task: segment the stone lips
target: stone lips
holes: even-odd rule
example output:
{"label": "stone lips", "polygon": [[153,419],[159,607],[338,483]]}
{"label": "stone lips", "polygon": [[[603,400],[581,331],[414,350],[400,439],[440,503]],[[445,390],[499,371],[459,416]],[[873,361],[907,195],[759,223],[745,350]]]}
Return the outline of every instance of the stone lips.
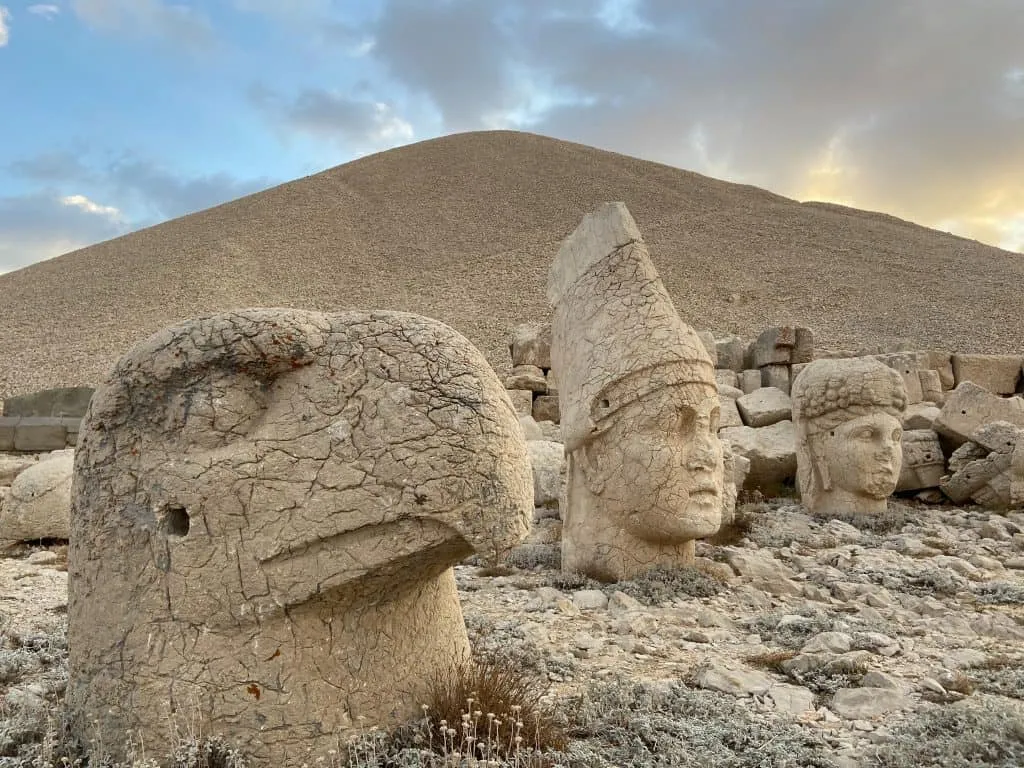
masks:
{"label": "stone lips", "polygon": [[160,332],[126,354],[96,392],[84,421],[75,465],[69,562],[70,712],[79,736],[101,732],[105,744],[122,744],[125,730],[144,729],[147,744],[162,748],[173,716],[188,716],[245,743],[254,755],[286,767],[307,760],[306,745],[322,754],[360,716],[381,724],[410,713],[397,711],[398,702],[413,701],[426,676],[469,650],[450,566],[475,550],[487,556],[509,549],[526,535],[532,510],[532,477],[518,420],[504,389],[480,353],[460,335],[441,323],[406,313],[356,312],[339,314],[259,309],[208,316]]}

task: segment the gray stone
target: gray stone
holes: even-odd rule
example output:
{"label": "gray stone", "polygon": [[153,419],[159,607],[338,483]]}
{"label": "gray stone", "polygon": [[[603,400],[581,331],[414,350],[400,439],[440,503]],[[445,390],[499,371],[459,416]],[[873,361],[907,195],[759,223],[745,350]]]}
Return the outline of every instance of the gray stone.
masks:
{"label": "gray stone", "polygon": [[94,391],[93,387],[69,387],[48,389],[29,394],[9,398],[4,401],[2,414],[6,417],[51,417],[58,418],[64,416],[81,418],[85,413]]}
{"label": "gray stone", "polygon": [[970,381],[994,394],[1007,395],[1020,391],[1024,356],[1018,355],[976,354],[954,354],[952,358],[952,365],[955,381],[957,385],[965,381]]}
{"label": "gray stone", "polygon": [[743,426],[743,421],[735,399],[725,397],[720,395],[720,406],[719,429]]}
{"label": "gray stone", "polygon": [[564,448],[561,443],[538,440],[527,441],[527,450],[533,474],[534,500],[534,507],[553,507],[559,504],[565,477],[565,459]]}
{"label": "gray stone", "polygon": [[601,590],[589,590],[579,590],[573,593],[571,598],[574,605],[581,610],[594,610],[603,609],[608,606],[609,600],[608,596]]}
{"label": "gray stone", "polygon": [[804,645],[801,649],[801,653],[818,653],[825,652],[839,654],[845,653],[851,650],[852,646],[852,639],[850,635],[842,632],[824,632],[811,637]]}
{"label": "gray stone", "polygon": [[645,611],[646,607],[636,599],[621,591],[615,591],[608,600],[608,610],[614,616],[634,611]]}
{"label": "gray stone", "polygon": [[942,380],[940,374],[936,371],[932,369],[918,371],[918,375],[921,385],[923,401],[938,404],[942,404],[945,399],[945,391],[942,385]]}
{"label": "gray stone", "polygon": [[901,437],[903,459],[900,477],[896,487],[896,491],[918,490],[938,487],[946,471],[944,454],[937,433],[930,429],[906,430]]}
{"label": "gray stone", "polygon": [[558,378],[554,369],[550,369],[545,373],[546,387],[545,394],[552,396],[558,396],[559,392]]}
{"label": "gray stone", "polygon": [[792,419],[792,401],[788,394],[776,387],[769,386],[758,389],[737,399],[736,403],[745,424],[751,427],[766,427],[784,420]]}
{"label": "gray stone", "polygon": [[698,672],[696,679],[697,684],[701,687],[740,697],[766,694],[773,686],[777,684],[773,678],[759,671],[731,667],[716,662]]}
{"label": "gray stone", "polygon": [[560,423],[559,397],[547,395],[542,395],[535,398],[533,402],[532,415],[537,422],[549,421],[556,424]]}
{"label": "gray stone", "polygon": [[717,367],[717,348],[714,336],[710,331],[696,331],[696,334],[701,341],[707,352],[713,366]]}
{"label": "gray stone", "polygon": [[757,489],[768,495],[778,495],[787,483],[791,484],[797,470],[796,447],[796,436],[792,420],[784,420],[768,427],[756,428],[744,426],[722,429],[719,434],[721,438],[730,442],[735,453],[749,459],[751,467],[744,484],[744,489]]}
{"label": "gray stone", "polygon": [[779,389],[787,395],[790,393],[792,382],[790,368],[788,365],[769,365],[761,368],[761,387],[774,387]]}
{"label": "gray stone", "polygon": [[10,485],[19,474],[36,463],[34,459],[26,457],[14,456],[0,456],[0,486]]}
{"label": "gray stone", "polygon": [[789,326],[781,326],[767,329],[761,333],[751,347],[752,367],[761,368],[767,365],[805,363],[812,361],[814,354],[813,333],[808,328]]}
{"label": "gray stone", "polygon": [[872,355],[889,367],[899,372],[905,383],[908,404],[917,403],[923,401],[923,392],[918,372],[929,368],[927,353],[919,352],[895,352],[891,353]]}
{"label": "gray stone", "polygon": [[796,573],[782,562],[774,558],[770,554],[753,552],[728,548],[725,552],[726,560],[738,575],[755,578],[768,579],[778,578],[787,579],[795,577]]}
{"label": "gray stone", "polygon": [[715,341],[717,364],[717,368],[732,370],[738,372],[744,369],[748,346],[748,342],[734,335],[729,335]]}
{"label": "gray stone", "polygon": [[546,377],[542,368],[531,365],[514,366],[509,376],[505,380],[505,387],[510,390],[528,390],[535,392],[544,393],[547,389]]}
{"label": "gray stone", "polygon": [[952,366],[952,355],[950,352],[941,350],[930,350],[926,352],[928,363],[928,368],[936,371],[940,378],[941,386],[943,391],[949,391],[954,389],[956,385],[955,377]]}
{"label": "gray stone", "polygon": [[13,540],[28,541],[48,538],[69,539],[70,498],[74,457],[71,453],[38,462],[18,475],[11,487],[9,496],[0,511],[0,540]]}
{"label": "gray stone", "polygon": [[890,688],[874,687],[863,687],[859,688],[844,688],[837,691],[834,696],[830,708],[841,717],[851,720],[864,719],[869,719],[904,709],[909,706],[910,702],[906,695],[899,691]]}
{"label": "gray stone", "polygon": [[876,670],[871,670],[863,676],[860,682],[861,687],[876,688],[882,688],[900,691],[904,691],[904,686],[889,674]]}
{"label": "gray stone", "polygon": [[762,377],[760,369],[745,369],[738,376],[738,387],[746,394],[756,391],[762,386]]}
{"label": "gray stone", "polygon": [[994,421],[982,425],[972,432],[970,436],[970,441],[992,452],[1001,453],[1012,453],[1018,444],[1024,444],[1024,427],[1018,426],[1005,421]]}
{"label": "gray stone", "polygon": [[775,683],[769,690],[767,695],[774,705],[775,709],[791,717],[797,717],[808,711],[814,710],[816,697],[813,692],[801,686],[782,683]]}
{"label": "gray stone", "polygon": [[551,338],[551,329],[550,324],[542,323],[526,323],[517,326],[513,329],[509,343],[509,348],[513,366],[526,365],[536,366],[543,369],[551,368],[551,356],[550,352]]}
{"label": "gray stone", "polygon": [[545,439],[543,433],[537,422],[529,415],[520,415],[519,419],[519,423],[523,433],[524,437],[527,441],[541,440]]}
{"label": "gray stone", "polygon": [[21,452],[40,452],[61,449],[65,447],[67,442],[67,431],[61,417],[17,417],[14,433],[14,441],[13,450]]}
{"label": "gray stone", "polygon": [[716,383],[719,385],[720,391],[723,386],[736,388],[738,385],[738,375],[736,371],[728,369],[717,368],[715,372]]}
{"label": "gray stone", "polygon": [[1024,398],[1017,397],[1003,398],[989,392],[970,381],[961,383],[949,394],[934,425],[935,430],[959,445],[970,439],[970,435],[980,427],[989,422],[1004,421],[1019,427],[1024,427]]}
{"label": "gray stone", "polygon": [[721,384],[717,384],[718,393],[720,397],[736,400],[743,396],[745,393],[737,387],[733,387]]}
{"label": "gray stone", "polygon": [[533,392],[529,390],[523,390],[508,390],[508,394],[511,400],[516,412],[519,416],[530,416],[532,419],[533,405]]}
{"label": "gray stone", "polygon": [[934,405],[922,402],[913,404],[908,407],[903,418],[903,425],[906,430],[913,430],[932,429],[935,418],[936,420],[942,411]]}

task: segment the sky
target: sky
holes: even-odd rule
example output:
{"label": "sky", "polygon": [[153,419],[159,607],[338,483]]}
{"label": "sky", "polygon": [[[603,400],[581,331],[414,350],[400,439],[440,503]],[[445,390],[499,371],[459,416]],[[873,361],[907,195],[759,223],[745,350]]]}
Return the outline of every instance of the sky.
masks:
{"label": "sky", "polygon": [[0,0],[0,273],[403,144],[468,130],[513,128],[570,140],[764,188],[800,200],[824,200],[886,213],[1024,253],[1024,0],[202,0],[54,0],[46,3]]}

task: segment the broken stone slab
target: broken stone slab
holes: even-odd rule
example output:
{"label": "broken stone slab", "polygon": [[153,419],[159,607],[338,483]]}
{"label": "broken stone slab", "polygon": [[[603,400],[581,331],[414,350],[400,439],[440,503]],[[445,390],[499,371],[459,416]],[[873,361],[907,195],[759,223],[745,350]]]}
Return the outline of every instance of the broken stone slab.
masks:
{"label": "broken stone slab", "polygon": [[528,441],[527,451],[533,475],[534,507],[558,507],[565,480],[565,461],[564,448],[561,443],[542,440]]}
{"label": "broken stone slab", "polygon": [[924,352],[891,352],[872,356],[900,373],[904,380],[908,404],[923,402],[923,391],[919,371],[928,369],[928,355]]}
{"label": "broken stone slab", "polygon": [[719,428],[737,427],[743,425],[743,421],[735,399],[720,395],[720,407]]}
{"label": "broken stone slab", "polygon": [[942,385],[942,381],[938,372],[932,369],[918,371],[918,377],[921,383],[922,397],[923,402],[934,403],[940,405],[945,401],[945,391]]}
{"label": "broken stone slab", "polygon": [[769,689],[767,696],[772,702],[776,710],[787,716],[795,718],[815,709],[816,695],[808,689],[801,686],[783,683],[776,683]]}
{"label": "broken stone slab", "polygon": [[552,396],[558,396],[559,390],[557,375],[554,369],[548,369],[545,375],[546,383],[546,389],[545,394]]}
{"label": "broken stone slab", "polygon": [[785,420],[767,427],[756,428],[747,426],[726,428],[720,431],[721,438],[730,442],[734,452],[750,460],[750,469],[743,487],[749,490],[757,489],[768,495],[780,495],[788,484],[791,488],[797,470],[796,449],[796,434],[792,420]]}
{"label": "broken stone slab", "polygon": [[715,378],[720,390],[724,386],[734,388],[738,388],[738,373],[732,370],[719,368],[715,370]]}
{"label": "broken stone slab", "polygon": [[726,548],[726,561],[738,575],[752,578],[771,579],[793,579],[797,573],[777,559],[768,554],[751,552],[732,548]]}
{"label": "broken stone slab", "polygon": [[939,374],[941,386],[943,391],[950,391],[954,389],[956,385],[955,377],[952,365],[952,352],[941,350],[928,350],[925,354],[927,355],[928,369],[934,370]]}
{"label": "broken stone slab", "polygon": [[931,430],[941,411],[937,406],[922,402],[909,405],[903,417],[903,427],[908,430]]}
{"label": "broken stone slab", "polygon": [[729,335],[715,340],[717,368],[731,370],[737,373],[744,370],[744,363],[749,345],[747,341],[735,335]]}
{"label": "broken stone slab", "polygon": [[793,326],[780,326],[767,329],[760,334],[751,347],[752,368],[760,368],[770,365],[782,364],[786,365],[810,362],[814,357],[813,332],[808,328]]}
{"label": "broken stone slab", "polygon": [[910,706],[910,700],[903,692],[890,688],[873,687],[841,688],[835,693],[829,708],[842,718],[850,720],[869,720]]}
{"label": "broken stone slab", "polygon": [[[991,483],[997,482],[1000,475],[1009,470],[1011,463],[1011,455],[1006,453],[990,453],[983,458],[972,461],[954,474],[944,477],[939,487],[953,502],[962,503],[980,493],[984,496],[989,495],[982,490]],[[1007,477],[1006,486],[1006,495],[1009,496],[1009,481]],[[999,505],[1005,509],[1009,502]]]}
{"label": "broken stone slab", "polygon": [[546,323],[525,323],[516,326],[512,331],[509,343],[509,348],[513,366],[530,365],[544,369],[551,368],[551,355],[550,351],[551,337],[551,325]]}
{"label": "broken stone slab", "polygon": [[791,373],[790,366],[786,365],[768,365],[761,368],[761,383],[762,387],[774,387],[779,389],[788,395],[791,390]]}
{"label": "broken stone slab", "polygon": [[1024,427],[1024,398],[1016,397],[1003,398],[988,391],[975,383],[967,381],[958,385],[947,397],[940,414],[934,423],[935,430],[948,438],[957,446],[967,441],[975,430],[987,423],[998,421],[1004,421],[1020,427]]}
{"label": "broken stone slab", "polygon": [[929,428],[919,430],[908,430],[903,433],[901,442],[903,458],[901,472],[895,491],[920,490],[939,487],[941,481],[946,472],[945,460],[938,434]]}
{"label": "broken stone slab", "polygon": [[973,461],[985,458],[991,451],[973,442],[969,441],[959,446],[950,456],[948,462],[948,469],[951,474],[956,474],[962,470]]}
{"label": "broken stone slab", "polygon": [[534,398],[532,406],[532,414],[534,419],[539,423],[546,421],[552,422],[556,424],[560,424],[560,418],[559,397],[548,395],[541,395]]}
{"label": "broken stone slab", "polygon": [[762,385],[762,377],[760,369],[744,369],[738,376],[738,385],[745,395],[758,390]]}
{"label": "broken stone slab", "polygon": [[720,397],[736,400],[745,394],[741,389],[720,384],[717,387]]}
{"label": "broken stone slab", "polygon": [[71,502],[71,490],[74,455],[71,450],[33,464],[19,473],[11,485],[9,494],[0,511],[0,540],[30,541],[49,538],[68,539]]}
{"label": "broken stone slab", "polygon": [[1021,391],[1024,356],[1018,355],[976,354],[953,354],[952,364],[955,381],[958,385],[965,381],[970,381],[994,394],[1009,395]]}
{"label": "broken stone slab", "polygon": [[509,390],[528,390],[543,393],[547,391],[547,384],[544,372],[541,368],[533,365],[520,365],[514,367],[509,375],[505,380],[505,387]]}
{"label": "broken stone slab", "polygon": [[759,671],[734,667],[718,662],[714,662],[700,670],[696,676],[696,683],[700,687],[721,692],[737,697],[758,696],[766,694],[777,682],[770,676]]}
{"label": "broken stone slab", "polygon": [[53,388],[9,398],[3,402],[2,415],[8,417],[49,417],[53,418],[70,417],[81,419],[84,415],[94,391],[92,387],[84,386],[80,387],[71,387]]}
{"label": "broken stone slab", "polygon": [[533,392],[526,389],[515,389],[511,390],[507,390],[508,395],[516,412],[520,416],[528,416],[532,418],[533,404]]}
{"label": "broken stone slab", "polygon": [[737,399],[736,403],[745,425],[753,427],[764,427],[792,418],[792,401],[788,394],[776,387],[763,387]]}
{"label": "broken stone slab", "polygon": [[1017,445],[1024,443],[1024,428],[1005,421],[995,421],[982,425],[971,433],[969,441],[991,452],[1002,453],[1011,453]]}
{"label": "broken stone slab", "polygon": [[695,331],[704,346],[713,366],[717,368],[717,350],[716,341],[713,333],[709,331]]}

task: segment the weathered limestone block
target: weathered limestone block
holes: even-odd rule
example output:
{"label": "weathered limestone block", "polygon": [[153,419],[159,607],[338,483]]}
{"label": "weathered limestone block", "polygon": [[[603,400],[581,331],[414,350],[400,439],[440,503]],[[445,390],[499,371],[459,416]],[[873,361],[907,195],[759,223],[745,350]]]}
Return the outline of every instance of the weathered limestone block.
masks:
{"label": "weathered limestone block", "polygon": [[746,394],[756,391],[762,386],[762,375],[760,369],[745,369],[738,375],[739,387]]}
{"label": "weathered limestone block", "polygon": [[902,469],[902,418],[908,403],[902,373],[873,358],[854,358],[845,360],[821,360],[807,366],[794,384],[793,409],[797,435],[798,483],[803,504],[813,512],[828,514],[880,514],[886,510],[886,499],[896,488]]}
{"label": "weathered limestone block", "polygon": [[717,386],[718,392],[720,397],[736,400],[743,396],[744,392],[737,388],[720,384]]}
{"label": "weathered limestone block", "polygon": [[759,490],[768,495],[779,495],[796,475],[797,466],[796,451],[796,435],[793,422],[786,420],[767,427],[757,428],[744,426],[720,430],[720,438],[730,443],[735,453],[746,458],[751,463],[743,488],[750,490]]}
{"label": "weathered limestone block", "polygon": [[744,370],[749,343],[740,337],[733,335],[729,335],[715,340],[717,363],[718,368],[739,372]]}
{"label": "weathered limestone block", "polygon": [[761,368],[761,387],[774,387],[789,395],[791,388],[791,380],[790,367],[787,365],[768,365]]}
{"label": "weathered limestone block", "polygon": [[556,397],[559,395],[558,379],[555,370],[552,368],[547,371],[545,375],[546,383],[546,387],[545,394]]}
{"label": "weathered limestone block", "polygon": [[560,396],[544,395],[540,395],[534,399],[532,407],[532,417],[539,423],[546,421],[552,422],[556,424],[560,424]]}
{"label": "weathered limestone block", "polygon": [[952,352],[941,350],[929,350],[925,353],[927,356],[927,368],[934,370],[939,374],[943,391],[950,391],[956,387],[955,377],[952,366]]}
{"label": "weathered limestone block", "polygon": [[533,502],[535,507],[558,507],[563,490],[566,464],[564,448],[561,443],[541,440],[527,442],[527,449],[533,476]]}
{"label": "weathered limestone block", "polygon": [[719,387],[723,386],[727,386],[735,388],[738,387],[738,374],[734,371],[727,369],[716,369],[715,374],[716,383]]}
{"label": "weathered limestone block", "polygon": [[950,475],[944,478],[940,487],[945,494],[958,503],[970,499],[977,503],[992,509],[1004,509],[1024,506],[1024,498],[1021,494],[1021,485],[1024,481],[1024,429],[1007,422],[993,422],[982,426],[972,432],[970,441],[956,450],[950,461]]}
{"label": "weathered limestone block", "polygon": [[945,461],[938,435],[932,429],[909,429],[902,434],[902,468],[895,491],[920,490],[939,487],[941,481],[946,472]]}
{"label": "weathered limestone block", "polygon": [[34,465],[36,461],[34,457],[14,456],[0,456],[0,486],[10,485],[18,475],[23,471]]}
{"label": "weathered limestone block", "polygon": [[92,387],[67,387],[49,389],[29,394],[9,398],[4,401],[2,415],[8,417],[75,417],[80,419],[84,414],[94,391]]}
{"label": "weathered limestone block", "polygon": [[453,329],[427,318],[397,312],[318,313],[279,309],[248,309],[196,319],[158,333],[124,355],[92,398],[76,456],[69,564],[69,681],[66,698],[72,733],[86,743],[95,738],[111,758],[124,759],[125,733],[141,738],[155,754],[169,751],[174,720],[207,733],[222,733],[256,764],[291,768],[328,759],[339,738],[364,725],[386,727],[416,715],[428,680],[469,651],[452,565],[474,552],[496,558],[526,537],[533,510],[533,479],[520,426],[507,394],[482,354]]}
{"label": "weathered limestone block", "polygon": [[784,420],[792,420],[792,402],[790,396],[776,387],[763,387],[737,399],[736,403],[745,425],[753,427],[769,426]]}
{"label": "weathered limestone block", "polygon": [[723,503],[723,448],[717,436],[720,406],[713,365],[700,338],[680,318],[649,257],[640,232],[624,203],[608,203],[586,216],[576,230],[564,240],[549,274],[547,294],[553,309],[552,362],[561,379],[562,433],[568,457],[566,503],[563,507],[562,568],[606,581],[628,578],[656,566],[692,562],[695,539],[713,534],[720,526]]}
{"label": "weathered limestone block", "polygon": [[873,357],[901,374],[904,383],[908,405],[920,402],[924,399],[919,371],[929,369],[928,353],[922,352],[891,352],[873,355]]}
{"label": "weathered limestone block", "polygon": [[948,462],[948,469],[951,474],[956,474],[962,470],[973,461],[985,458],[991,451],[971,441],[967,441],[954,450],[950,456]]}
{"label": "weathered limestone block", "polygon": [[976,354],[954,354],[951,359],[956,384],[969,381],[995,394],[1008,395],[1020,391],[1024,357],[1016,355]]}
{"label": "weathered limestone block", "polygon": [[525,323],[517,326],[513,329],[509,343],[509,348],[513,366],[530,365],[544,369],[551,368],[550,340],[551,336],[550,324],[542,323]]}
{"label": "weathered limestone block", "polygon": [[524,416],[532,416],[533,410],[533,392],[529,390],[524,390],[516,389],[507,391],[517,415]]}
{"label": "weathered limestone block", "polygon": [[939,404],[941,405],[945,399],[945,390],[942,385],[942,380],[938,371],[932,369],[918,370],[918,376],[921,386],[923,401]]}
{"label": "weathered limestone block", "polygon": [[903,418],[903,425],[906,430],[911,430],[932,429],[935,421],[939,416],[941,411],[938,407],[923,402],[910,405],[907,408]]}
{"label": "weathered limestone block", "polygon": [[1004,421],[995,421],[983,425],[970,434],[971,442],[991,452],[1002,453],[1012,453],[1014,449],[1024,438],[1024,428],[1015,425]]}
{"label": "weathered limestone block", "polygon": [[505,387],[510,390],[528,390],[532,392],[545,392],[547,388],[546,378],[543,370],[536,366],[530,365],[522,365],[514,367],[505,381]]}
{"label": "weathered limestone block", "polygon": [[813,333],[809,328],[790,326],[768,328],[761,333],[751,347],[752,367],[759,368],[769,365],[781,364],[786,365],[810,362],[814,357]]}
{"label": "weathered limestone block", "polygon": [[953,475],[946,476],[940,485],[941,490],[954,502],[961,503],[973,498],[979,504],[991,505],[997,508],[1006,507],[1007,503],[998,503],[997,497],[1004,494],[1009,497],[1009,470],[1011,466],[1012,455],[1008,453],[990,453],[983,458],[972,461]]}
{"label": "weathered limestone block", "polygon": [[67,442],[67,429],[61,417],[20,417],[15,425],[13,450],[21,452],[39,452],[59,450],[65,447]]}
{"label": "weathered limestone block", "polygon": [[519,422],[524,438],[527,442],[544,439],[543,433],[538,423],[530,416],[525,416],[519,415]]}
{"label": "weathered limestone block", "polygon": [[14,451],[16,426],[21,418],[0,417],[0,452],[5,452]]}
{"label": "weathered limestone block", "polygon": [[736,399],[722,395],[719,396],[720,404],[719,431],[725,428],[743,426],[743,420],[739,412]]}
{"label": "weathered limestone block", "polygon": [[71,490],[74,455],[71,450],[45,458],[20,472],[11,484],[10,493],[0,513],[0,540],[32,541],[46,538],[69,539],[69,520],[71,505]]}
{"label": "weathered limestone block", "polygon": [[969,439],[972,432],[986,423],[996,421],[1005,421],[1018,426],[1024,426],[1024,398],[1018,397],[1002,398],[971,382],[962,382],[949,394],[934,425],[935,430],[958,445]]}

